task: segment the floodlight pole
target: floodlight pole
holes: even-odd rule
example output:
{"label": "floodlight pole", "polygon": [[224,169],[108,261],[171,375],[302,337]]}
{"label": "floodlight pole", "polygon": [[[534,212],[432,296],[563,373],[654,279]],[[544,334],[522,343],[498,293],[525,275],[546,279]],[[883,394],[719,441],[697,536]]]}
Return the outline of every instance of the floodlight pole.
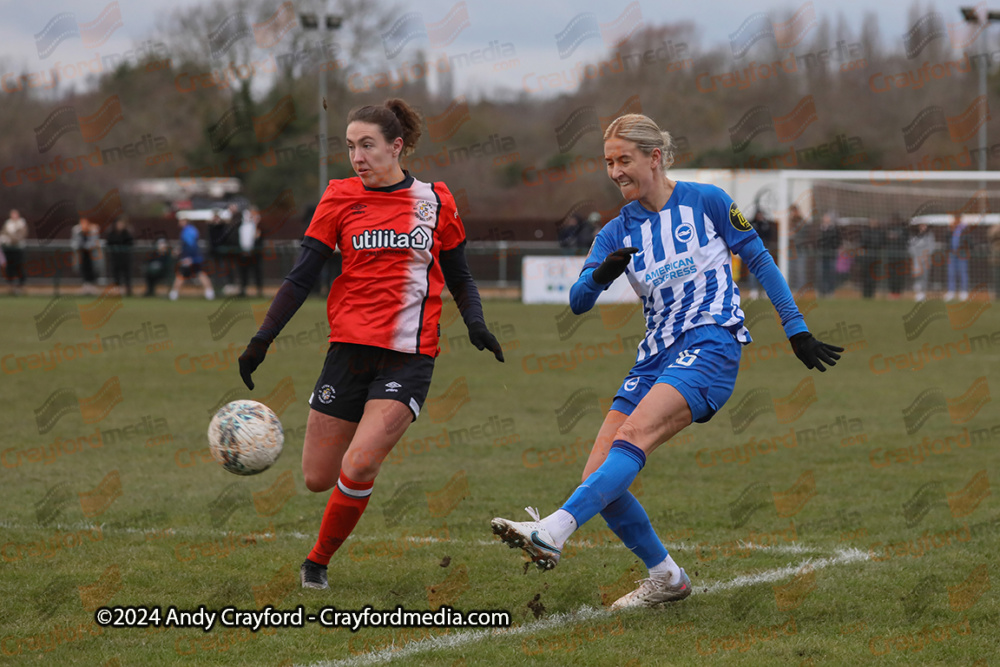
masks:
{"label": "floodlight pole", "polygon": [[[982,172],[986,170],[987,160],[987,119],[988,115],[987,90],[987,65],[989,58],[986,49],[986,11],[981,11],[978,17],[982,23],[978,37],[980,49],[979,68],[979,97],[981,101],[980,108],[980,119],[978,131],[979,154],[978,159],[978,169]],[[980,212],[981,216],[985,216],[987,207],[986,182],[980,181],[979,186]]]}
{"label": "floodlight pole", "polygon": [[[979,52],[977,66],[979,70],[979,97],[982,101],[980,108],[980,119],[978,131],[979,154],[978,159],[978,171],[985,171],[987,167],[987,126],[988,110],[987,87],[987,68],[989,60],[986,41],[986,30],[989,24],[995,21],[1000,21],[1000,13],[986,10],[982,7],[961,7],[960,11],[966,23],[977,25],[980,32],[978,36],[979,46]],[[985,181],[980,181],[981,203],[981,213],[986,214]]]}
{"label": "floodlight pole", "polygon": [[[324,107],[327,90],[325,71],[321,63],[319,68],[318,105],[320,139],[319,144],[319,195],[321,199],[328,185],[328,165],[327,148],[328,144],[327,140],[328,126],[326,110]],[[326,28],[321,28],[324,32]],[[323,41],[321,38],[321,45]]]}
{"label": "floodlight pole", "polygon": [[[319,78],[318,89],[319,141],[318,151],[319,155],[319,196],[321,200],[329,183],[328,171],[328,124],[326,104],[327,85],[325,63],[320,61],[318,74]],[[300,15],[300,21],[304,30],[317,30],[321,32],[321,48],[325,48],[325,36],[327,32],[338,29],[343,21],[341,16],[322,13],[316,14],[304,13]]]}
{"label": "floodlight pole", "polygon": [[979,95],[982,102],[980,109],[980,122],[978,132],[979,145],[980,149],[979,162],[979,171],[985,171],[987,162],[986,158],[987,150],[987,103],[986,96],[987,92],[986,61],[989,59],[986,51],[986,35],[985,24],[981,28],[979,37],[980,49],[979,85]]}

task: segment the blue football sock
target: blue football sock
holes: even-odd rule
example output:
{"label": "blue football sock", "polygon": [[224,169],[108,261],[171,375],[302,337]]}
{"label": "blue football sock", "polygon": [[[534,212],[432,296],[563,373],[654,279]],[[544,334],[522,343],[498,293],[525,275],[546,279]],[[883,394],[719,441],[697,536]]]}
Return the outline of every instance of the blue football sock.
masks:
{"label": "blue football sock", "polygon": [[634,554],[640,558],[648,569],[663,562],[669,554],[655,532],[644,509],[634,495],[627,491],[600,512],[610,528]]}
{"label": "blue football sock", "polygon": [[583,525],[619,497],[626,492],[645,463],[645,453],[637,447],[623,440],[615,440],[604,463],[581,484],[561,508],[574,516],[578,527]]}

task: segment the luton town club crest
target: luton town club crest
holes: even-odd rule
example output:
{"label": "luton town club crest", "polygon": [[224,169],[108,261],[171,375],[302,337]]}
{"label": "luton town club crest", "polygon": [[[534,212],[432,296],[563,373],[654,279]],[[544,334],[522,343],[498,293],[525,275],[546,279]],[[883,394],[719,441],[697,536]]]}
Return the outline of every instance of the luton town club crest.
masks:
{"label": "luton town club crest", "polygon": [[435,205],[429,201],[421,200],[414,203],[414,210],[419,220],[426,222],[431,220],[434,214]]}

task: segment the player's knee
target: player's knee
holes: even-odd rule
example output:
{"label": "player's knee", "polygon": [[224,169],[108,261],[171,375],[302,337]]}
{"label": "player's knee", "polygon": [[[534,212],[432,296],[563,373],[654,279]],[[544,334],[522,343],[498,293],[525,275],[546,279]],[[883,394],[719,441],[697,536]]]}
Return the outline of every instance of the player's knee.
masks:
{"label": "player's knee", "polygon": [[304,478],[307,489],[312,492],[317,493],[329,490],[336,484],[336,477],[329,474],[303,470]]}
{"label": "player's knee", "polygon": [[638,440],[641,434],[641,430],[629,419],[622,423],[616,431],[615,433],[614,440],[623,440],[632,444],[635,444]]}
{"label": "player's knee", "polygon": [[351,452],[349,451],[345,457],[342,466],[343,473],[351,480],[361,483],[372,481],[376,478],[380,470],[380,462],[377,457],[365,452]]}

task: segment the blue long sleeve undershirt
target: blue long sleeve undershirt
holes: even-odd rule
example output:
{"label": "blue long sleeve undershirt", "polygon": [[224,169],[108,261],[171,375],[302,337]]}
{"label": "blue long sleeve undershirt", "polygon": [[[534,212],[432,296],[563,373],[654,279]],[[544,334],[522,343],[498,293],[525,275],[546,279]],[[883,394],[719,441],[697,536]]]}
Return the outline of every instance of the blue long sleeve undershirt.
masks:
{"label": "blue long sleeve undershirt", "polygon": [[[758,280],[780,316],[786,337],[790,338],[794,335],[808,331],[804,318],[799,311],[786,281],[760,238],[755,236],[739,247],[736,252],[747,268]],[[594,305],[601,292],[607,289],[610,285],[602,285],[595,282],[592,276],[595,268],[586,268],[570,290],[570,306],[573,313],[578,315],[589,311]]]}
{"label": "blue long sleeve undershirt", "polygon": [[600,293],[610,287],[610,283],[606,285],[602,285],[594,281],[592,275],[596,268],[593,267],[584,269],[576,282],[570,289],[570,306],[573,313],[579,315],[589,311],[594,305]]}

